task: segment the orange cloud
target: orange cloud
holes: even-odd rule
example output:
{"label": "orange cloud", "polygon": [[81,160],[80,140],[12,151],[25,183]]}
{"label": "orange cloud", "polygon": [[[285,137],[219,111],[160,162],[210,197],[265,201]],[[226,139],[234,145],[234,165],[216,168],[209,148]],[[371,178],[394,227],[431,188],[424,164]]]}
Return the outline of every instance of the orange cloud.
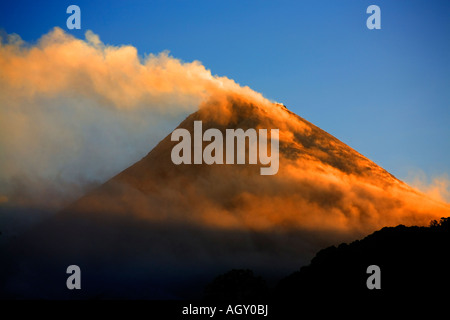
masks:
{"label": "orange cloud", "polygon": [[[13,196],[15,181],[23,180],[29,194],[40,194],[42,187],[27,182],[39,181],[52,189],[55,196],[68,185],[103,181],[142,157],[179,122],[182,116],[196,110],[201,103],[212,100],[223,101],[227,100],[227,92],[238,92],[244,96],[261,102],[268,103],[261,95],[246,87],[242,87],[228,78],[215,76],[198,61],[183,62],[170,56],[168,52],[140,57],[136,48],[130,45],[114,46],[103,44],[98,36],[88,30],[85,40],[75,38],[59,28],[55,28],[34,44],[25,43],[18,35],[9,35],[0,42],[0,162],[0,193],[9,194],[11,199],[23,199],[23,192],[18,196]],[[82,195],[78,192],[83,186],[76,186],[70,199]],[[41,197],[33,197],[34,204]],[[61,181],[60,189],[55,181]]]}
{"label": "orange cloud", "polygon": [[280,128],[280,170],[275,176],[259,176],[259,166],[249,165],[173,165],[170,155],[174,143],[168,136],[143,159],[108,182],[96,192],[82,199],[67,211],[89,212],[95,203],[95,211],[107,214],[130,215],[146,221],[179,225],[194,225],[213,229],[288,234],[292,232],[305,231],[314,233],[316,239],[334,237],[334,242],[355,238],[386,226],[404,225],[427,225],[431,220],[450,215],[450,206],[430,198],[398,180],[382,168],[327,133],[288,111],[284,106],[278,104],[256,105],[238,96],[229,95],[227,100],[218,109],[216,103],[205,103],[201,109],[187,118],[179,126],[193,132],[193,121],[202,119],[203,129],[216,128],[223,130],[230,127],[246,129],[251,127]]}
{"label": "orange cloud", "polygon": [[167,106],[192,110],[202,101],[214,94],[217,98],[217,92],[228,91],[240,92],[264,102],[264,97],[246,87],[242,87],[226,77],[213,76],[199,61],[186,63],[169,56],[168,52],[163,52],[157,55],[150,54],[144,58],[139,57],[136,48],[130,45],[116,46],[105,45],[100,41],[99,37],[90,31],[86,31],[86,40],[77,39],[58,28],[54,28],[50,33],[42,37],[36,45],[32,46],[23,43],[17,35],[9,37],[9,41],[0,45],[0,67],[1,73],[0,82],[10,90],[17,90],[16,94],[29,97],[42,95],[55,96],[69,93],[88,96],[105,106],[123,109],[141,107],[158,109],[164,111]]}
{"label": "orange cloud", "polygon": [[413,187],[419,190],[431,198],[437,201],[449,203],[450,201],[450,181],[448,175],[444,174],[439,176],[432,177],[431,180],[427,178],[424,172],[420,170],[416,170],[413,172],[411,171],[406,179],[407,182]]}

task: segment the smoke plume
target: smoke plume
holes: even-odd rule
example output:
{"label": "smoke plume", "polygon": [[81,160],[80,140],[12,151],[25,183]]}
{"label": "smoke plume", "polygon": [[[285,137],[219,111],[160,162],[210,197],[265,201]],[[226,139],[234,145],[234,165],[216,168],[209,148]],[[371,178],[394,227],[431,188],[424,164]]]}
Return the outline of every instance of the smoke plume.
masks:
{"label": "smoke plume", "polygon": [[[129,45],[113,46],[102,43],[97,35],[87,30],[85,40],[78,39],[66,33],[61,28],[55,28],[33,44],[25,43],[17,34],[5,35],[0,44],[0,150],[0,202],[8,205],[34,206],[56,210],[83,194],[94,184],[98,184],[140,159],[179,122],[188,114],[196,110],[201,103],[214,97],[215,101],[221,101],[228,92],[240,93],[255,100],[266,101],[261,95],[225,77],[214,76],[199,61],[183,62],[170,56],[168,52],[140,56],[135,47]],[[47,197],[38,196],[45,193]]]}

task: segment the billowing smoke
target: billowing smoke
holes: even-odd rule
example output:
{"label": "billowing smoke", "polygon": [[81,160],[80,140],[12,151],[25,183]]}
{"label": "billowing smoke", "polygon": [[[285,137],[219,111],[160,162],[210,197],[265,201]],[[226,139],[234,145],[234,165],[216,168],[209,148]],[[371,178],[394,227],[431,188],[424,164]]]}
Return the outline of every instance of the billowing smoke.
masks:
{"label": "billowing smoke", "polygon": [[263,96],[224,77],[213,76],[199,61],[183,62],[170,56],[167,52],[141,57],[133,45],[111,46],[103,44],[97,35],[88,30],[85,40],[77,39],[56,27],[34,44],[25,43],[17,34],[6,35],[0,45],[0,203],[16,206],[32,206],[53,210],[60,208],[143,157],[160,140],[167,134],[189,113],[196,110],[200,104],[214,96],[215,101],[220,101],[225,92],[239,92],[264,102]]}
{"label": "billowing smoke", "polygon": [[447,174],[443,174],[438,176],[427,177],[424,171],[417,169],[409,172],[407,177],[406,182],[413,187],[416,188],[431,198],[437,201],[443,202],[450,203],[450,179]]}
{"label": "billowing smoke", "polygon": [[259,176],[259,165],[174,165],[171,160],[171,151],[175,143],[168,136],[146,157],[111,181],[97,192],[82,199],[75,206],[76,211],[85,212],[92,210],[108,213],[132,214],[140,219],[162,223],[192,224],[227,230],[252,230],[260,232],[270,232],[274,230],[306,230],[324,233],[337,232],[357,237],[383,227],[400,224],[413,225],[427,225],[430,221],[450,214],[450,207],[442,201],[429,197],[405,184],[371,161],[319,128],[290,112],[280,104],[258,105],[241,100],[239,96],[228,96],[228,103],[223,103],[219,109],[213,102],[204,104],[202,109],[181,123],[180,127],[192,132],[196,120],[203,119],[203,129],[218,128],[223,132],[228,128],[280,128],[279,172],[273,176]]}

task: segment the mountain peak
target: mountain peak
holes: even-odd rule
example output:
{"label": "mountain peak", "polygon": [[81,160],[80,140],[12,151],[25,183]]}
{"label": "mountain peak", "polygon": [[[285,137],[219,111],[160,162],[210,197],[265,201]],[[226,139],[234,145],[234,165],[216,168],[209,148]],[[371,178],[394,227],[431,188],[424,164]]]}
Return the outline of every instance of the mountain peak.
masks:
{"label": "mountain peak", "polygon": [[[84,274],[91,287],[87,295],[103,294],[109,297],[121,297],[122,292],[139,292],[138,297],[165,299],[185,297],[192,298],[192,287],[202,287],[215,275],[225,270],[245,267],[255,270],[259,274],[278,277],[307,262],[318,249],[364,235],[384,226],[426,224],[432,219],[450,215],[448,205],[431,200],[394,177],[385,170],[326,132],[290,111],[282,105],[273,103],[260,104],[244,99],[228,98],[207,103],[180,123],[177,129],[183,129],[192,136],[195,122],[201,120],[203,132],[216,128],[224,137],[228,129],[279,129],[279,171],[273,175],[260,175],[261,164],[183,164],[175,164],[170,156],[177,141],[172,141],[171,133],[143,158],[38,227],[29,232],[21,241],[25,245],[15,251],[24,253],[12,260],[19,266],[28,265],[27,270],[47,270],[47,275],[22,272],[21,276],[41,290],[36,278],[46,283],[46,297],[56,294],[59,298],[68,294],[55,279],[54,274],[59,274],[64,266],[76,263],[87,268]],[[107,291],[115,284],[120,292]],[[188,296],[183,295],[184,286],[190,290]],[[210,143],[203,141],[203,149]]]}
{"label": "mountain peak", "polygon": [[[364,232],[372,231],[385,225],[424,223],[449,210],[445,204],[436,203],[400,181],[392,175],[336,138],[290,111],[282,104],[274,103],[259,105],[243,99],[229,98],[225,101],[210,101],[185,119],[177,128],[185,129],[193,135],[194,121],[202,121],[203,132],[212,128],[217,129],[225,135],[227,129],[279,129],[279,172],[273,177],[262,177],[258,174],[260,165],[216,164],[185,164],[175,165],[171,160],[171,151],[178,142],[171,141],[171,134],[162,140],[147,156],[109,181],[97,191],[79,201],[74,206],[87,208],[91,206],[88,200],[101,195],[101,202],[113,207],[148,220],[161,219],[160,208],[164,208],[164,215],[169,221],[186,222],[213,227],[258,230],[271,230],[275,228],[292,229],[318,229],[339,231]],[[137,202],[145,205],[135,206]]]}

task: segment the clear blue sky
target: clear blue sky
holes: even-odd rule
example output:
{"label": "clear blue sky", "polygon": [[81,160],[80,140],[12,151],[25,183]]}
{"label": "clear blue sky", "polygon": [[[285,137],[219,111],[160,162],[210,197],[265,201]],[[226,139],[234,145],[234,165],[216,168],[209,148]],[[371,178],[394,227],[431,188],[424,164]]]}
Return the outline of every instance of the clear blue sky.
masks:
{"label": "clear blue sky", "polygon": [[[159,52],[168,49],[174,57],[187,61],[199,60],[214,74],[230,77],[242,85],[247,85],[269,98],[283,103],[296,113],[332,134],[403,180],[411,169],[421,169],[431,176],[450,172],[450,1],[416,0],[372,0],[250,1],[242,0],[174,1],[170,0],[146,1],[16,1],[0,3],[0,28],[9,33],[18,33],[25,41],[35,41],[55,26],[66,29],[66,8],[71,4],[80,5],[82,18],[81,31],[68,31],[78,37],[84,38],[84,32],[89,29],[99,35],[103,42],[113,45],[130,44],[138,48],[140,54]],[[367,30],[366,25],[366,7],[376,3],[381,9],[381,30]]]}

